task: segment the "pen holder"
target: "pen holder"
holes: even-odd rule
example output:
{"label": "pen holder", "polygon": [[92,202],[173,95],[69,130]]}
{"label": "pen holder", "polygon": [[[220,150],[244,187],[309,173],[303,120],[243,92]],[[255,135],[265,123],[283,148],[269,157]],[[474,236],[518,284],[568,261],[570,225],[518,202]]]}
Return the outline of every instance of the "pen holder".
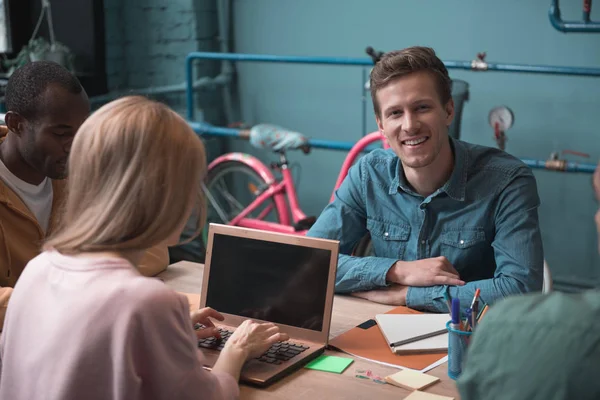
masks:
{"label": "pen holder", "polygon": [[448,376],[454,380],[458,379],[462,371],[468,347],[473,332],[468,332],[454,329],[450,326],[451,322],[450,320],[446,325],[449,334],[448,337],[449,342],[448,345]]}

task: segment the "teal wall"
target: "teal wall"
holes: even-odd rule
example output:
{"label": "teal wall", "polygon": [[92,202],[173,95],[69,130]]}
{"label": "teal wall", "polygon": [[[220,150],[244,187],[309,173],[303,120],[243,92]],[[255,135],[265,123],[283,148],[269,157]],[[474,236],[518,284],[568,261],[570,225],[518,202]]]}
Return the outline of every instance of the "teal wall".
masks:
{"label": "teal wall", "polygon": [[[600,67],[600,34],[564,34],[553,29],[548,19],[549,0],[461,1],[432,0],[428,1],[388,0],[233,0],[235,52],[268,54],[363,57],[366,45],[387,51],[414,45],[432,46],[443,60],[472,60],[478,52],[487,51],[489,61],[515,63]],[[506,104],[514,111],[516,122],[508,134],[507,151],[522,158],[547,159],[551,152],[569,149],[590,153],[591,159],[582,161],[595,163],[600,155],[600,78],[589,78],[450,70],[451,76],[470,82],[471,96],[463,112],[462,138],[470,142],[495,146],[487,118],[489,110],[496,105]],[[250,124],[270,121],[321,139],[356,141],[361,135],[361,67],[345,67],[238,63],[239,89],[243,119]],[[546,257],[559,288],[570,289],[595,285],[600,282],[600,268],[593,215],[597,207],[593,197],[590,175],[535,171],[542,203],[540,214]],[[317,215],[327,203],[344,156],[341,152],[315,150],[309,157],[293,153],[292,158],[300,167],[299,186],[300,202],[307,213]],[[581,19],[580,1],[563,2],[563,19]],[[235,142],[231,148],[247,150],[266,161],[275,157]],[[367,110],[370,129],[376,130],[369,101]],[[592,20],[600,20],[600,5],[593,8]]]}

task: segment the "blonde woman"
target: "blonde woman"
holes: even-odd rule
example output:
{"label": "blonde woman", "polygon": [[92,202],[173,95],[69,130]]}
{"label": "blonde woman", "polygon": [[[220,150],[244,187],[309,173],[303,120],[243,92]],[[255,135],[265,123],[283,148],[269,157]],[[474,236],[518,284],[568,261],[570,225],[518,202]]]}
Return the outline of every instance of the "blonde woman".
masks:
{"label": "blonde woman", "polygon": [[0,399],[197,399],[236,398],[240,394],[237,383],[241,368],[246,359],[260,355],[275,342],[288,339],[273,325],[245,321],[230,338],[212,372],[202,369],[202,357],[197,348],[197,336],[215,335],[214,328],[194,333],[193,324],[200,323],[211,326],[210,318],[222,319],[218,311],[201,309],[190,317],[187,299],[168,288],[161,281],[141,276],[135,266],[145,250],[158,244],[176,244],[184,225],[194,211],[203,216],[198,187],[206,168],[205,151],[202,143],[183,119],[164,105],[139,97],[126,97],[106,105],[93,114],[80,128],[74,140],[69,159],[70,178],[62,223],[45,245],[45,251],[29,263],[16,286],[9,305],[0,345]]}

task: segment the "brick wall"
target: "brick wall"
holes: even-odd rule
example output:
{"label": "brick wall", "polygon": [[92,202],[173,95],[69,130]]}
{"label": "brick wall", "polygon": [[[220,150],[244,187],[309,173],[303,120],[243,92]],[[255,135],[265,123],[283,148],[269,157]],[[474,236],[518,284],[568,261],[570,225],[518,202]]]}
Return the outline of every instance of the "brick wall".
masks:
{"label": "brick wall", "polygon": [[[109,90],[119,90],[154,87],[177,84],[185,82],[185,58],[191,51],[217,51],[218,47],[217,37],[218,33],[216,0],[105,0],[107,77]],[[219,92],[207,91],[199,96],[198,106],[202,108],[206,119],[214,123],[222,123],[223,119]],[[204,61],[197,64],[196,76],[213,76],[219,73],[219,62]],[[185,97],[184,93],[159,96],[179,112],[185,111]]]}
{"label": "brick wall", "polygon": [[123,8],[124,10],[124,2],[120,0],[104,0],[105,11],[106,65],[107,80],[109,91],[127,88],[127,70],[125,60],[125,49],[124,44],[126,39],[125,34],[125,26]]}

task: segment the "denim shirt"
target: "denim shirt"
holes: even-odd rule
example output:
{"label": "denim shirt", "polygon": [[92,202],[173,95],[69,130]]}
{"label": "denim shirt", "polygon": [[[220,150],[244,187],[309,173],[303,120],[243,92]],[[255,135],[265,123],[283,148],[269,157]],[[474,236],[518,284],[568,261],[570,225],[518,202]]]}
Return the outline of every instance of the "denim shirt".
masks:
{"label": "denim shirt", "polygon": [[[397,260],[410,261],[445,256],[460,274],[460,278],[468,283],[461,287],[453,286],[409,287],[406,298],[407,306],[427,311],[448,312],[444,297],[444,291],[460,299],[462,305],[470,304],[476,289],[481,289],[481,299],[489,304],[509,295],[541,290],[543,275],[543,252],[538,220],[539,200],[535,178],[530,169],[518,159],[500,150],[471,144],[450,138],[454,159],[454,168],[448,181],[438,190],[426,197],[417,194],[406,181],[401,162],[392,150],[376,150],[361,158],[349,171],[348,175],[336,193],[334,201],[327,206],[307,235],[340,240],[340,252],[336,281],[336,292],[341,293],[370,290],[387,286],[386,274]],[[366,233],[370,233],[375,257],[351,257],[356,245]]]}

